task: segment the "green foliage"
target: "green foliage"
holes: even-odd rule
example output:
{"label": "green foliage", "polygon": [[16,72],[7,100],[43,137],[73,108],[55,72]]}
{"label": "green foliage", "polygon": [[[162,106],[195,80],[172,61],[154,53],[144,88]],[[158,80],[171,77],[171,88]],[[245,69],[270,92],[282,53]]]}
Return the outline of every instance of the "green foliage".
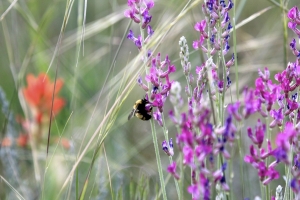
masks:
{"label": "green foliage", "polygon": [[[51,142],[48,155],[46,154],[47,144],[48,126],[43,127],[42,143],[38,147],[28,143],[26,147],[13,146],[0,148],[1,159],[0,163],[0,199],[14,199],[18,197],[26,199],[77,199],[118,199],[162,199],[152,138],[150,124],[135,118],[128,122],[127,117],[135,100],[143,97],[143,90],[136,85],[137,75],[145,72],[139,51],[125,38],[129,28],[133,27],[123,13],[126,6],[126,1],[69,0],[65,1],[58,0],[52,1],[28,0],[30,1],[0,1],[0,44],[1,66],[0,81],[0,104],[2,111],[0,118],[0,145],[5,137],[17,138],[23,130],[14,117],[18,115],[31,120],[32,114],[22,94],[22,89],[27,85],[26,75],[30,73],[37,75],[41,72],[47,72],[53,82],[56,76],[64,80],[64,85],[60,94],[66,101],[65,107],[53,120],[51,130]],[[247,23],[237,29],[234,38],[237,53],[238,65],[236,69],[239,88],[252,84],[253,75],[258,69],[269,65],[273,73],[284,68],[287,59],[283,54],[286,44],[280,19],[284,11],[273,1],[262,1],[258,2],[241,0],[236,2],[236,25],[248,19]],[[165,1],[155,1],[156,5],[153,11],[153,24],[156,30],[154,40],[148,45],[165,56],[167,53],[178,69],[174,76],[179,81],[185,81],[180,65],[178,40],[183,35],[187,38],[188,44],[191,50],[193,40],[198,39],[193,27],[194,23],[204,17],[201,12],[201,0],[192,2],[179,0]],[[254,172],[251,168],[245,167],[244,172],[245,177],[249,177],[249,184],[253,189],[245,191],[245,196],[253,199],[259,186],[254,185],[256,180],[251,176]],[[169,199],[176,199],[177,195],[173,179],[165,184]],[[191,198],[186,190],[191,181],[186,178],[180,181],[183,199]],[[163,174],[167,177],[166,169],[169,163],[168,159],[159,148],[159,153],[162,160]],[[203,56],[191,51],[189,60],[193,63],[201,63]],[[242,183],[232,182],[234,196],[238,197],[241,193]],[[240,178],[239,166],[237,158],[233,163],[234,176]],[[175,138],[177,131],[174,126],[169,128],[169,138]],[[164,137],[162,129],[157,129],[157,137],[160,144]],[[70,147],[66,148],[56,141],[64,139],[70,142]],[[289,1],[288,7],[295,5],[298,1]],[[259,12],[275,4],[276,5],[263,13]],[[170,106],[169,103],[164,111],[166,117]],[[188,177],[190,172],[186,170],[181,173]],[[240,91],[232,91],[234,99]],[[179,154],[176,147],[174,161]],[[257,12],[256,18],[247,18]],[[283,179],[275,183],[284,185]],[[188,10],[180,14],[186,5]]]}

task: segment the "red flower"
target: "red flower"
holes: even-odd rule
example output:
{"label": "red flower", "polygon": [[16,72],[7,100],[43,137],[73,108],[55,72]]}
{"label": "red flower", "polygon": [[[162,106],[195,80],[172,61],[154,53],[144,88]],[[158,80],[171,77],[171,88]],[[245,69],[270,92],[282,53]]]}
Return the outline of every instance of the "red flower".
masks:
{"label": "red flower", "polygon": [[[40,123],[44,114],[49,115],[50,115],[51,108],[52,104],[52,97],[54,89],[54,83],[50,81],[47,75],[43,73],[42,73],[37,77],[35,77],[35,76],[31,74],[27,75],[27,84],[28,84],[27,88],[23,88],[23,92],[25,99],[32,109],[37,121]],[[63,83],[62,79],[57,79],[56,84],[56,88],[54,93],[53,106],[53,116],[57,114],[58,114],[65,104],[65,102],[63,98],[58,98],[58,93],[62,87]]]}
{"label": "red flower", "polygon": [[25,147],[27,144],[29,139],[29,135],[27,134],[20,134],[16,140],[17,145],[21,147]]}
{"label": "red flower", "polygon": [[1,143],[1,146],[4,147],[8,147],[12,145],[12,142],[10,138],[9,137],[5,137],[5,139],[4,137]]}
{"label": "red flower", "polygon": [[67,150],[69,150],[71,148],[71,144],[70,140],[69,140],[65,138],[61,138],[61,141],[60,142],[63,147]]}
{"label": "red flower", "polygon": [[55,140],[55,144],[56,143],[60,142],[60,145],[63,145],[61,146],[67,150],[69,150],[71,148],[72,144],[70,140],[66,138],[60,138],[62,139],[56,138]]}

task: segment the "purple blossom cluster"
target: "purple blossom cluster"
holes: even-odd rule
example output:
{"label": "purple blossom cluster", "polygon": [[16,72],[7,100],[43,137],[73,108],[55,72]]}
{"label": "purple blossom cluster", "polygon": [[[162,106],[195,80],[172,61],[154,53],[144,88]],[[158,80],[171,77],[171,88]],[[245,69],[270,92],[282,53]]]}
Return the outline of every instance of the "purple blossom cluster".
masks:
{"label": "purple blossom cluster", "polygon": [[151,21],[152,17],[149,12],[152,7],[153,9],[154,5],[154,1],[152,0],[128,0],[126,4],[130,7],[124,12],[125,17],[130,18],[136,23],[139,24],[141,21],[143,30]]}
{"label": "purple blossom cluster", "polygon": [[[170,89],[173,82],[169,78],[170,73],[176,72],[176,67],[172,64],[167,55],[163,61],[161,61],[161,54],[159,53],[155,56],[149,49],[147,55],[143,58],[149,68],[147,73],[144,78],[147,83],[146,85],[143,81],[143,79],[140,75],[137,80],[138,85],[146,92],[145,97],[149,102],[149,106],[156,108],[158,108],[152,112],[153,117],[158,123],[161,126],[163,126],[162,115],[164,104],[169,94]],[[136,39],[132,30],[129,31],[127,38],[133,41],[140,51],[145,44],[146,44],[154,32],[149,24],[151,21],[152,17],[149,13],[150,9],[154,7],[154,0],[128,0],[128,4],[129,8],[124,13],[125,16],[132,19],[134,22],[138,23],[142,22],[141,26],[142,30],[147,27],[148,36],[144,40],[140,34]],[[147,94],[148,90],[150,92]]]}
{"label": "purple blossom cluster", "polygon": [[[266,67],[264,71],[257,72],[259,76],[255,82],[256,89],[248,88],[244,89],[244,104],[243,115],[246,118],[257,112],[264,118],[271,117],[271,121],[266,125],[262,124],[259,119],[254,134],[251,128],[248,128],[248,136],[254,144],[250,146],[250,155],[245,156],[244,161],[249,163],[258,170],[258,176],[264,185],[270,183],[273,179],[277,179],[280,175],[274,168],[281,163],[285,164],[291,171],[291,176],[286,178],[295,195],[296,199],[300,198],[300,167],[299,163],[300,153],[300,142],[299,144],[300,132],[299,126],[300,118],[300,106],[298,102],[298,97],[300,82],[300,55],[299,51],[296,47],[296,40],[292,39],[289,47],[296,58],[295,62],[289,62],[286,69],[278,73],[274,77],[277,83],[273,83],[270,77],[270,72]],[[300,37],[300,32],[297,26],[300,25],[300,13],[297,7],[293,7],[288,13],[289,22],[288,27]],[[284,130],[276,135],[276,148],[272,149],[270,141],[267,140],[267,149],[262,147],[265,135],[266,129],[275,127],[278,126]],[[266,159],[271,156],[275,158],[273,162],[268,165]]]}
{"label": "purple blossom cluster", "polygon": [[141,28],[143,29],[147,28],[147,32],[148,36],[146,38],[142,38],[141,34],[137,37],[135,37],[133,32],[134,31],[130,30],[128,35],[127,36],[128,39],[132,40],[139,50],[142,48],[143,44],[146,44],[153,34],[154,32],[150,25],[149,25],[151,21],[152,17],[149,13],[150,9],[154,7],[154,1],[152,0],[128,0],[128,4],[129,8],[124,12],[125,17],[132,19],[135,23],[140,24]]}
{"label": "purple blossom cluster", "polygon": [[140,35],[136,38],[134,35],[133,31],[131,29],[129,32],[127,36],[127,39],[131,40],[140,51],[141,49],[143,45],[143,44],[147,44],[147,43],[153,34],[154,32],[150,25],[148,25],[147,28],[147,34],[148,34],[146,38],[143,40],[142,36]]}
{"label": "purple blossom cluster", "polygon": [[254,145],[250,145],[250,155],[246,155],[244,159],[245,163],[250,163],[253,167],[257,169],[260,180],[265,186],[273,180],[279,178],[279,173],[275,170],[275,166],[276,166],[278,162],[276,161],[271,164],[268,167],[267,164],[266,159],[274,154],[274,151],[272,150],[271,143],[268,139],[267,142],[267,149],[263,148],[262,145],[264,140],[266,129],[266,125],[262,124],[260,120],[259,119],[255,128],[255,133],[253,133],[251,128],[247,129],[249,139],[250,138]]}
{"label": "purple blossom cluster", "polygon": [[300,25],[300,12],[298,8],[298,7],[294,6],[296,7],[291,8],[288,13],[287,15],[290,21],[289,21],[288,26],[300,39],[300,32],[299,28],[296,27],[299,25]]}
{"label": "purple blossom cluster", "polygon": [[[182,113],[179,119],[176,118],[173,111],[169,112],[170,117],[176,125],[180,127],[181,132],[177,136],[176,144],[183,155],[183,164],[190,167],[194,175],[193,183],[188,189],[188,192],[192,194],[194,199],[210,199],[211,187],[215,184],[219,184],[224,191],[228,191],[229,187],[226,181],[225,175],[226,165],[226,161],[219,169],[216,163],[219,155],[226,159],[230,159],[230,153],[226,150],[226,145],[232,145],[235,140],[235,136],[236,128],[232,119],[235,118],[233,114],[229,114],[224,125],[220,127],[216,127],[212,124],[211,119],[212,112],[207,102],[202,99],[202,101],[197,103],[195,107],[190,105],[187,113]],[[176,166],[174,163],[168,167],[168,171],[178,180],[178,175],[176,172]],[[197,100],[194,96],[191,101],[196,102]]]}
{"label": "purple blossom cluster", "polygon": [[[159,125],[163,126],[162,112],[167,98],[170,93],[170,100],[174,106],[174,110],[169,112],[169,117],[180,131],[176,137],[176,143],[183,156],[182,164],[190,168],[192,183],[187,189],[194,199],[211,199],[212,187],[219,185],[224,192],[229,190],[225,174],[227,163],[231,156],[227,148],[235,143],[237,129],[233,121],[246,120],[255,113],[259,113],[265,120],[258,119],[255,129],[248,127],[247,132],[252,144],[249,149],[249,154],[244,157],[244,161],[252,165],[257,171],[260,180],[263,185],[268,185],[271,181],[280,177],[276,167],[282,162],[291,172],[287,180],[296,197],[300,199],[300,105],[298,101],[300,81],[300,52],[297,48],[296,39],[290,41],[290,49],[296,58],[295,62],[289,62],[285,70],[276,74],[273,81],[270,77],[270,69],[258,70],[258,77],[255,81],[255,88],[243,88],[243,100],[228,105],[226,111],[217,110],[222,117],[217,118],[213,103],[226,107],[220,99],[231,85],[229,74],[230,67],[234,64],[234,54],[227,62],[223,59],[230,49],[229,40],[232,27],[230,20],[229,11],[233,6],[232,0],[228,0],[227,6],[224,0],[206,0],[202,7],[205,19],[195,24],[194,29],[201,34],[199,39],[193,42],[193,48],[202,50],[207,55],[207,60],[200,66],[196,66],[195,72],[196,78],[193,77],[186,40],[183,36],[179,41],[181,65],[187,80],[185,91],[188,98],[187,111],[180,114],[179,109],[183,105],[184,101],[180,94],[181,88],[179,83],[170,80],[169,75],[177,70],[171,63],[168,56],[162,61],[160,52],[156,56],[149,49],[147,56],[142,57],[149,68],[143,80],[140,75],[137,81],[139,86],[146,92],[145,98],[149,101],[149,106],[154,108],[152,115]],[[129,31],[127,38],[133,41],[140,51],[154,33],[150,25],[152,17],[149,11],[154,5],[154,0],[128,0],[129,9],[124,12],[125,16],[132,19],[135,23],[140,24],[141,30],[147,29],[147,38],[142,35],[135,37],[133,31]],[[289,22],[288,26],[300,39],[300,13],[297,7],[293,7],[288,13]],[[174,155],[172,138],[169,142],[162,141],[162,149],[169,157]],[[272,148],[269,136],[271,129],[278,127],[282,131],[276,135],[276,147]],[[180,177],[176,170],[178,165],[173,161],[166,170],[179,181]],[[214,56],[219,56],[220,63],[214,64]],[[224,71],[220,72],[220,66],[224,66]],[[215,95],[217,90],[221,95]],[[223,78],[219,77],[223,72]]]}
{"label": "purple blossom cluster", "polygon": [[[229,42],[230,34],[232,27],[230,20],[229,12],[228,11],[232,9],[233,5],[232,1],[228,0],[228,4],[226,5],[224,0],[219,1],[215,0],[209,0],[202,6],[202,10],[205,15],[205,19],[201,21],[196,23],[194,27],[200,34],[199,40],[193,41],[193,49],[200,49],[209,56],[212,56],[221,51],[221,53],[224,57],[227,54],[230,48]],[[231,81],[229,75],[229,71],[230,67],[234,64],[234,55],[232,55],[231,59],[224,63],[226,67],[226,80],[220,79],[218,76],[218,72],[217,67],[213,62],[211,71],[214,82],[218,89],[220,93],[229,88],[231,84]]]}
{"label": "purple blossom cluster", "polygon": [[[281,72],[276,74],[274,78],[278,82],[277,84],[272,82],[268,68],[263,71],[259,70],[258,75],[260,76],[256,79],[255,83],[256,89],[244,89],[244,98],[245,100],[244,115],[247,119],[252,113],[258,112],[264,117],[270,115],[273,119],[269,125],[272,129],[275,125],[282,126],[284,117],[287,117],[291,120],[296,117],[298,122],[298,105],[297,101],[298,95],[298,91],[296,91],[300,84],[300,54],[296,47],[296,41],[294,38],[290,44],[290,48],[296,57],[296,62],[289,62],[287,68]],[[288,16],[290,20],[289,26],[293,31],[298,32],[297,26],[295,25],[299,24],[299,18],[300,14],[296,6],[288,12]],[[278,107],[273,105],[277,103]],[[297,111],[296,115],[294,111]]]}
{"label": "purple blossom cluster", "polygon": [[[228,1],[228,5],[225,4],[225,0],[218,1],[214,0],[209,0],[202,6],[202,10],[206,17],[206,19],[196,23],[194,27],[196,31],[200,32],[200,39],[193,42],[193,47],[196,49],[201,48],[205,53],[209,53],[210,55],[214,55],[218,51],[222,49],[224,56],[228,51],[230,47],[228,40],[230,37],[230,32],[232,28],[230,21],[230,17],[228,11],[232,9],[233,4],[231,0]],[[209,51],[205,46],[203,42],[209,38],[209,42],[212,47],[213,48]],[[221,37],[218,36],[218,32],[222,30]],[[219,22],[220,22],[220,27],[217,27]],[[205,27],[208,25],[208,28]]]}
{"label": "purple blossom cluster", "polygon": [[150,103],[152,107],[157,108],[153,113],[153,118],[157,121],[160,126],[163,126],[162,116],[163,108],[170,91],[173,82],[169,78],[169,74],[175,72],[176,70],[175,66],[171,64],[171,62],[168,57],[169,56],[166,56],[164,61],[161,61],[161,56],[159,52],[156,57],[152,56],[151,55],[148,59],[152,62],[149,62],[150,69],[148,74],[146,74],[145,79],[148,84],[144,84],[142,77],[140,75],[137,81],[139,85],[145,92],[149,91],[148,85],[152,86],[151,87],[150,95],[148,98],[148,94],[144,95],[147,97],[145,97]]}
{"label": "purple blossom cluster", "polygon": [[[169,111],[169,117],[180,130],[176,138],[176,142],[179,149],[183,156],[183,165],[188,166],[192,172],[192,183],[188,188],[188,192],[192,195],[193,199],[211,199],[212,187],[220,185],[223,191],[228,191],[229,187],[226,181],[225,172],[227,165],[227,161],[231,156],[227,147],[232,145],[235,140],[236,127],[233,123],[234,119],[240,121],[242,118],[238,112],[239,107],[239,103],[229,105],[227,109],[228,114],[221,126],[217,126],[213,116],[214,112],[210,104],[209,95],[214,96],[215,92],[207,93],[207,87],[211,87],[209,80],[212,76],[213,86],[217,87],[219,93],[225,93],[226,89],[230,87],[229,69],[234,63],[234,56],[223,66],[227,68],[226,75],[226,80],[219,79],[218,74],[218,69],[212,58],[208,58],[206,62],[200,66],[196,66],[195,72],[196,78],[194,79],[191,73],[191,65],[188,61],[189,54],[185,38],[181,37],[179,44],[181,48],[180,55],[182,67],[187,80],[188,85],[185,90],[188,97],[188,112],[178,113],[179,108],[183,103],[183,99],[179,94],[181,90],[177,83],[172,85],[170,99],[174,106],[174,111]],[[221,52],[223,56],[227,53],[230,47],[228,43],[231,27],[228,11],[232,8],[233,4],[231,0],[228,1],[228,5],[223,1],[219,1],[209,0],[201,7],[207,19],[196,23],[194,29],[200,33],[200,39],[193,42],[193,47],[196,49],[200,48],[205,53],[209,56],[214,56],[217,52]],[[176,164],[172,163],[167,169],[176,179],[180,178],[176,172]],[[221,165],[216,164],[221,156]],[[223,81],[227,81],[226,86]],[[206,39],[206,45],[203,44]],[[218,34],[221,29],[222,33]]]}

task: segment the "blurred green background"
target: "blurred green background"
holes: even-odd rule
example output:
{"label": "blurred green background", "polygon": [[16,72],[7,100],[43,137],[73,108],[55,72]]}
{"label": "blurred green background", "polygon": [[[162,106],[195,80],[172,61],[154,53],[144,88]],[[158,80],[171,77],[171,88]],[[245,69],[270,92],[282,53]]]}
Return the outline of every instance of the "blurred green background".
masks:
{"label": "blurred green background", "polygon": [[[53,166],[44,178],[44,170],[42,166],[42,179],[47,179],[44,192],[47,200],[55,197],[75,161],[80,145],[84,147],[91,136],[102,121],[107,109],[111,107],[115,100],[118,88],[123,84],[122,79],[126,72],[130,68],[127,64],[135,58],[139,52],[132,42],[126,39],[121,43],[123,35],[127,35],[126,29],[130,20],[122,15],[128,3],[124,0],[101,1],[91,0],[87,1],[85,14],[83,0],[75,1],[64,1],[60,0],[48,1],[31,0],[7,1],[0,1],[0,70],[0,85],[3,90],[10,105],[10,111],[13,116],[24,114],[18,94],[21,88],[26,85],[26,75],[30,73],[37,75],[41,72],[45,72],[49,69],[50,80],[54,80],[56,67],[59,76],[65,83],[59,95],[66,99],[67,104],[56,118],[51,134],[56,136],[60,132],[72,142],[72,149],[68,151],[63,151],[56,152],[53,161]],[[112,127],[104,141],[105,153],[102,148],[92,171],[93,177],[89,183],[87,191],[91,194],[91,199],[111,199],[107,165],[107,161],[115,194],[123,187],[124,199],[129,199],[130,182],[139,183],[140,178],[144,176],[150,181],[150,192],[154,193],[155,189],[159,183],[158,178],[154,151],[149,123],[134,118],[127,122],[127,117],[130,112],[135,101],[144,96],[144,91],[136,85],[125,101],[121,106]],[[288,44],[283,42],[282,10],[270,1],[255,1],[237,0],[236,5],[236,24],[272,5],[271,9],[237,29],[237,51],[240,89],[246,86],[253,86],[258,70],[267,66],[273,74],[285,68],[284,53],[284,47],[288,47],[290,39],[295,36],[290,32]],[[180,63],[178,41],[181,36],[185,36],[192,52],[192,41],[198,39],[198,32],[194,31],[193,27],[196,22],[204,19],[200,4],[184,15],[174,26],[158,47],[156,52],[161,52],[163,59],[167,54],[178,71],[170,77],[184,84],[185,80]],[[5,177],[20,191],[27,187],[31,188],[28,197],[40,199],[41,189],[33,171],[31,148],[12,150],[16,163],[21,163],[18,167],[1,163],[0,168],[0,175]],[[151,25],[155,31],[169,25],[178,15],[188,1],[182,0],[174,0],[164,1],[155,1],[155,7],[151,10],[152,18]],[[260,193],[255,170],[250,166],[245,165],[246,175],[250,183],[246,191],[246,197],[253,199],[255,195]],[[95,146],[92,146],[79,165],[78,176],[79,187],[81,191],[91,161],[91,157]],[[9,188],[5,183],[0,181],[0,199],[14,199]],[[203,63],[202,57],[197,50],[189,56],[193,69]],[[240,194],[241,186],[239,182],[239,168],[237,159],[234,188],[237,200]],[[0,139],[5,137],[9,134],[6,128],[7,121],[4,114],[0,113],[1,134]],[[57,54],[54,56],[66,12],[70,13]],[[176,199],[175,187],[172,178],[166,187],[170,199]],[[22,176],[7,175],[5,171],[7,166],[20,171]],[[79,44],[82,34],[82,21],[86,13],[84,41],[79,52]],[[169,136],[175,140],[177,131],[168,119]],[[41,162],[46,161],[45,148],[41,149],[38,157]],[[168,159],[161,150],[162,163],[165,170],[168,164]],[[137,34],[139,29],[137,25],[133,23],[129,26]],[[243,152],[248,152],[248,138],[244,137],[245,148]],[[288,8],[298,4],[298,0],[289,1]],[[254,125],[257,119],[246,121],[246,125]],[[171,104],[167,102],[165,114],[171,109]],[[68,196],[65,190],[60,198],[65,200]],[[288,51],[288,60],[294,61],[292,54]],[[162,132],[159,128],[159,142],[163,140]],[[74,189],[71,190],[70,199],[74,199]],[[117,57],[113,59],[120,45],[120,51]],[[6,13],[5,12],[13,2],[14,6]],[[231,92],[235,94],[235,83]],[[232,47],[227,59],[231,57]],[[282,179],[274,183],[283,183]],[[49,68],[52,58],[54,63]],[[230,76],[234,82],[234,75]],[[71,114],[71,121],[67,122]],[[16,123],[16,130],[20,129]],[[76,184],[70,185],[74,188]],[[86,131],[87,136],[83,137]]]}

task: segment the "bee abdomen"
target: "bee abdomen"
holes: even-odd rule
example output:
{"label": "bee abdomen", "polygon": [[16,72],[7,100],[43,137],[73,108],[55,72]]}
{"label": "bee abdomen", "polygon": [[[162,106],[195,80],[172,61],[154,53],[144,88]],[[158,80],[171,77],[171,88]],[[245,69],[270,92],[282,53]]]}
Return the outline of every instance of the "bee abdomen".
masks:
{"label": "bee abdomen", "polygon": [[135,116],[140,119],[142,120],[146,120],[144,121],[149,120],[150,120],[152,116],[150,114],[146,113],[137,113],[139,112],[135,113]]}

